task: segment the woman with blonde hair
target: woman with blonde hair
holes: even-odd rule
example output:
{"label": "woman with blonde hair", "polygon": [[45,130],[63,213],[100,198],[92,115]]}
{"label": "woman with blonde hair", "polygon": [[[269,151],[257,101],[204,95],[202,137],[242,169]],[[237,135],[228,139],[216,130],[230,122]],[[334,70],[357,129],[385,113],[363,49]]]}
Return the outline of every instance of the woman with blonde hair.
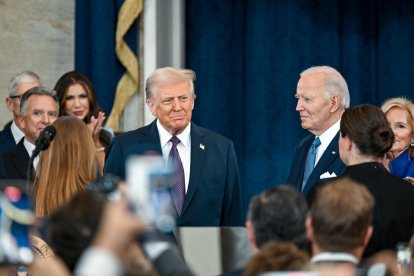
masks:
{"label": "woman with blonde hair", "polygon": [[75,195],[84,190],[87,183],[95,181],[99,173],[99,169],[94,142],[86,126],[82,121],[75,117],[69,116],[61,116],[52,124],[56,129],[56,135],[49,148],[42,153],[37,167],[34,185],[35,212],[36,216],[47,216],[58,207],[67,202]]}
{"label": "woman with blonde hair", "polygon": [[414,104],[408,99],[401,97],[397,97],[395,98],[391,98],[385,101],[381,107],[382,110],[385,114],[395,137],[392,147],[388,152],[389,164],[388,164],[390,172],[414,184],[414,108]]}

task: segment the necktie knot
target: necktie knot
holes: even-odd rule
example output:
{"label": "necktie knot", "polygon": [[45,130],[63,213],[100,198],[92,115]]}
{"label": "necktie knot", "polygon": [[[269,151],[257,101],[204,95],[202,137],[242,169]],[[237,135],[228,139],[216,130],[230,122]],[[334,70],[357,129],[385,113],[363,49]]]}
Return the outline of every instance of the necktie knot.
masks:
{"label": "necktie knot", "polygon": [[176,147],[180,141],[178,137],[174,135],[170,140],[172,143],[172,147]]}
{"label": "necktie knot", "polygon": [[321,145],[321,141],[320,141],[319,137],[316,137],[313,142],[312,145],[315,149],[319,147]]}

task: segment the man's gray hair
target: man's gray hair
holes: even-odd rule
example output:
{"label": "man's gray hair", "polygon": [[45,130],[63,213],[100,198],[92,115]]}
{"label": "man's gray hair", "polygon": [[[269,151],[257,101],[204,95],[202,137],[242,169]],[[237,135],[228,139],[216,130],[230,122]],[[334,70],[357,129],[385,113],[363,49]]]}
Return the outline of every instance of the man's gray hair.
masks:
{"label": "man's gray hair", "polygon": [[326,98],[327,99],[334,95],[338,95],[340,99],[340,103],[343,108],[348,108],[350,105],[350,97],[347,83],[341,74],[335,69],[329,66],[313,66],[303,71],[300,75],[301,77],[304,76],[315,73],[322,73],[327,75],[325,86]]}
{"label": "man's gray hair", "polygon": [[25,83],[38,83],[40,87],[41,85],[42,87],[42,82],[39,76],[33,72],[31,71],[24,71],[19,73],[12,77],[9,83],[8,91],[9,93],[9,97],[14,96],[18,85]]}

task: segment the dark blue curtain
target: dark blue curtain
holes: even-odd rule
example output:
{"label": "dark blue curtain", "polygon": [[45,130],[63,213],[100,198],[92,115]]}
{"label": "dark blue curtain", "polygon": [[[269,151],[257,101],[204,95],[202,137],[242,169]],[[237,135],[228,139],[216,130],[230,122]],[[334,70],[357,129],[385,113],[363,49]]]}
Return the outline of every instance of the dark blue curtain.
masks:
{"label": "dark blue curtain", "polygon": [[294,96],[300,71],[314,65],[329,65],[338,69],[348,82],[351,96],[351,104],[369,103],[379,105],[387,98],[402,95],[413,98],[414,81],[414,1],[352,0],[289,0],[191,0],[186,2],[186,66],[196,71],[197,77],[195,86],[197,97],[193,118],[196,123],[225,135],[234,141],[245,194],[245,204],[255,194],[269,187],[286,181],[295,144],[307,133],[300,126],[299,116],[295,110],[296,102]]}
{"label": "dark blue curtain", "polygon": [[[115,37],[118,12],[124,1],[125,0],[76,0],[75,5],[75,69],[86,75],[92,82],[96,91],[98,101],[105,111],[107,116],[109,116],[114,100],[117,83],[124,72],[124,68],[116,58],[115,47]],[[128,44],[134,52],[137,48],[137,23],[129,31],[125,37]]]}

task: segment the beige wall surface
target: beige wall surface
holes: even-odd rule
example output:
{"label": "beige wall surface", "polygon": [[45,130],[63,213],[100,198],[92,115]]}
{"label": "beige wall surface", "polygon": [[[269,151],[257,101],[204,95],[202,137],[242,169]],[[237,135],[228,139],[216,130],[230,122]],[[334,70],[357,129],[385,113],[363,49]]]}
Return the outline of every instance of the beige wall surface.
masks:
{"label": "beige wall surface", "polygon": [[11,77],[17,73],[24,70],[31,70],[38,74],[42,79],[46,87],[52,88],[59,77],[64,73],[74,68],[74,11],[75,5],[74,0],[0,0],[0,130],[12,117],[5,105],[5,98],[8,93],[8,84]]}

